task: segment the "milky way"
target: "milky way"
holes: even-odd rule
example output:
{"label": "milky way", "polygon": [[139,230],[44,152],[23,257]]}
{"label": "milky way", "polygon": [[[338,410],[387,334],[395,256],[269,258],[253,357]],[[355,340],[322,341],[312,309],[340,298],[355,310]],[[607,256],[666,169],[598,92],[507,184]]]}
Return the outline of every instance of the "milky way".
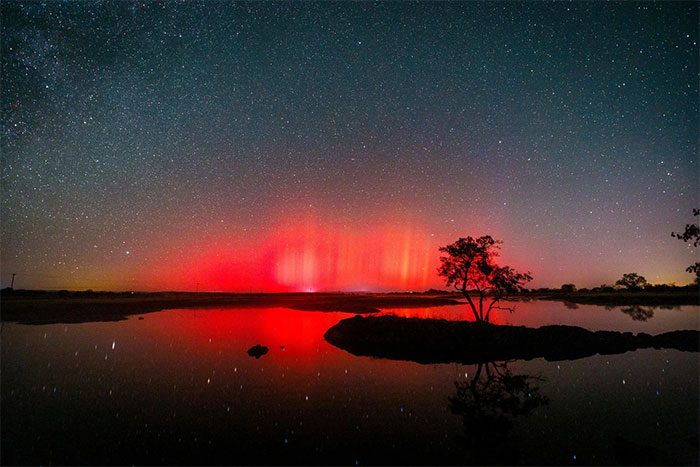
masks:
{"label": "milky way", "polygon": [[699,253],[669,235],[692,220],[692,207],[698,207],[698,3],[501,3],[331,3],[125,2],[2,2],[2,286],[17,272],[16,287],[85,289],[202,290],[415,290],[440,285],[435,272],[439,247],[461,236],[489,234],[504,240],[503,260],[534,275],[532,286],[596,286],[634,270],[653,282],[689,283],[691,276],[683,270]]}

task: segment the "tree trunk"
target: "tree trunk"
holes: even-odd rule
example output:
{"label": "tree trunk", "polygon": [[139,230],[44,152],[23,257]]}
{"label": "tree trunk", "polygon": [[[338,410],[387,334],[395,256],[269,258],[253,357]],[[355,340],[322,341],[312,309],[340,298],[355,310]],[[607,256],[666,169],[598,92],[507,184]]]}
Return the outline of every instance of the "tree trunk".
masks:
{"label": "tree trunk", "polygon": [[499,300],[495,299],[490,303],[486,316],[486,321],[488,322],[491,311],[494,305],[494,304]]}
{"label": "tree trunk", "polygon": [[480,317],[477,312],[475,305],[473,302],[466,289],[466,279],[464,282],[461,290],[463,294],[467,300],[475,317],[476,322],[480,322],[482,321]]}

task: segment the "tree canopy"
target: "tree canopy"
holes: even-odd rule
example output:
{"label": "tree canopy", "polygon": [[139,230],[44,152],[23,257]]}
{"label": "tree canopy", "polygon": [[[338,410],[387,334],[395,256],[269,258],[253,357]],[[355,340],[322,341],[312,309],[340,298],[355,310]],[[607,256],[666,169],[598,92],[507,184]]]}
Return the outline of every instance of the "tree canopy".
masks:
{"label": "tree canopy", "polygon": [[[697,248],[700,243],[700,226],[697,224],[686,224],[684,232],[680,233],[672,232],[671,235],[685,242],[692,242],[693,246]],[[685,269],[690,273],[696,273],[695,281],[700,283],[700,262],[696,262]],[[700,216],[700,209],[693,209],[693,216]]]}
{"label": "tree canopy", "polygon": [[627,273],[623,274],[622,278],[615,282],[617,283],[614,284],[629,289],[639,289],[643,287],[647,284],[647,280],[642,276],[636,273]]}
{"label": "tree canopy", "polygon": [[[491,312],[493,308],[512,311],[513,307],[498,307],[497,303],[508,296],[516,293],[521,290],[523,285],[532,279],[529,273],[521,273],[508,266],[498,266],[495,261],[502,242],[487,235],[476,238],[469,236],[465,238],[460,238],[455,242],[439,249],[444,255],[440,257],[441,265],[438,269],[438,274],[445,279],[447,287],[452,286],[465,296],[477,322],[489,322]],[[470,296],[475,294],[475,299]]]}

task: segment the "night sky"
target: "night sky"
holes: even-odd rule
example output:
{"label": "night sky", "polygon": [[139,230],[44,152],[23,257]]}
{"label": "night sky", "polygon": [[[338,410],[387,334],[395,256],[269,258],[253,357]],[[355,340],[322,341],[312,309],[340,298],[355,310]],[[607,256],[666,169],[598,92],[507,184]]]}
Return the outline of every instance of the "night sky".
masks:
{"label": "night sky", "polygon": [[583,288],[613,282],[625,272],[639,272],[651,282],[691,282],[685,268],[699,253],[670,235],[692,220],[692,208],[699,207],[698,112],[698,3],[452,3],[2,2],[2,243],[2,287],[17,273],[15,287],[117,290],[265,290],[421,290],[441,284],[436,274],[439,247],[462,236],[490,234],[505,241],[501,260],[533,275],[532,287],[558,287],[566,281]]}

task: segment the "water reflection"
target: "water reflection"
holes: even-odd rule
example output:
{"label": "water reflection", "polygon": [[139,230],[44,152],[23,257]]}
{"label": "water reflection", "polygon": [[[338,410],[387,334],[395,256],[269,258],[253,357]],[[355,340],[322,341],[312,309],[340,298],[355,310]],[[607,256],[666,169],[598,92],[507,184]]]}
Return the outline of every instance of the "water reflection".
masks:
{"label": "water reflection", "polygon": [[481,463],[514,464],[518,459],[518,453],[511,438],[511,429],[515,418],[520,417],[524,418],[530,416],[535,409],[549,404],[549,398],[541,393],[538,384],[541,378],[525,374],[513,374],[508,366],[508,362],[479,363],[471,380],[455,382],[456,393],[449,397],[449,408],[452,413],[461,416],[465,437],[464,441],[473,461]]}
{"label": "water reflection", "polygon": [[[604,330],[626,332],[656,334],[679,329],[700,330],[700,306],[694,305],[670,306],[642,306],[608,307],[586,304],[578,304],[556,301],[531,300],[515,302],[516,312],[492,315],[491,320],[494,324],[517,325],[532,327],[555,324],[582,327],[593,331]],[[465,304],[428,308],[387,309],[382,314],[413,318],[423,318],[444,319],[452,321],[474,321]]]}
{"label": "water reflection", "polygon": [[654,317],[654,307],[644,307],[637,305],[626,307],[621,308],[621,311],[629,316],[636,321],[646,321]]}
{"label": "water reflection", "polygon": [[620,307],[606,307],[607,310],[612,310],[619,308],[621,312],[632,318],[632,320],[637,321],[645,322],[653,318],[655,314],[655,310],[680,310],[681,306],[664,305],[656,306],[652,306],[630,305],[632,306]]}
{"label": "water reflection", "polygon": [[617,436],[613,441],[613,449],[616,462],[620,465],[632,466],[675,465],[683,465],[683,463],[673,458],[671,454],[664,450],[649,444],[643,444],[632,441],[623,436]]}
{"label": "water reflection", "polygon": [[[517,463],[563,465],[575,454],[580,464],[620,464],[611,444],[616,436],[661,449],[683,463],[697,462],[697,452],[686,439],[697,435],[699,371],[696,353],[652,349],[559,362],[536,359],[507,363],[507,373],[491,364],[479,366],[430,365],[354,356],[330,345],[322,338],[327,329],[352,314],[307,312],[278,308],[170,310],[114,322],[28,326],[4,322],[1,339],[2,442],[0,455],[3,464],[136,465],[324,464],[427,465],[484,464],[471,447],[482,436],[481,455],[499,449],[518,452]],[[536,325],[557,321],[592,328],[657,333],[678,329],[696,329],[699,307],[683,307],[679,310],[657,310],[653,321],[636,322],[623,313],[586,305],[571,311],[560,302],[518,303],[518,311],[506,318]],[[261,359],[251,358],[246,351],[257,344],[270,349]],[[552,399],[550,404],[531,409],[528,395]],[[515,463],[514,458],[496,451],[490,463]],[[483,440],[505,419],[508,431]],[[432,309],[447,317],[452,306]],[[466,316],[464,307],[455,307],[454,316]],[[455,385],[457,367],[462,384]],[[467,431],[468,417],[475,428]]]}

